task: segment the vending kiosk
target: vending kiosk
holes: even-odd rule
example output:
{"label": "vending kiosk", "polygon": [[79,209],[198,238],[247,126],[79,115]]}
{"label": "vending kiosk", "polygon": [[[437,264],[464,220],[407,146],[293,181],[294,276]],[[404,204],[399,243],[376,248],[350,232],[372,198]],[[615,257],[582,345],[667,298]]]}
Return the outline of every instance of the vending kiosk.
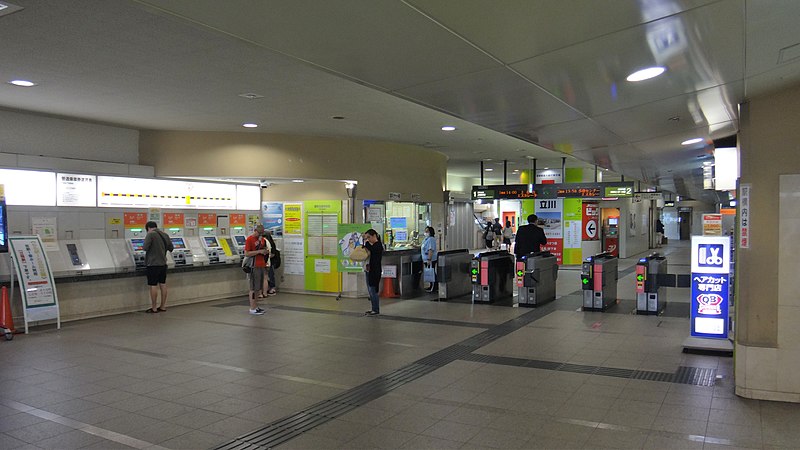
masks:
{"label": "vending kiosk", "polygon": [[171,253],[173,261],[175,266],[190,266],[194,263],[192,250],[188,246],[184,237],[182,236],[174,236],[170,238],[173,246],[173,250]]}
{"label": "vending kiosk", "polygon": [[603,229],[603,251],[619,258],[619,217],[610,216],[606,218]]}
{"label": "vending kiosk", "polygon": [[208,258],[209,264],[216,264],[225,262],[224,253],[222,248],[217,237],[212,235],[205,235],[201,237],[201,242],[205,250],[206,254]]}
{"label": "vending kiosk", "polygon": [[246,237],[244,234],[234,234],[232,237],[232,241],[233,247],[240,257],[244,257]]}
{"label": "vending kiosk", "polygon": [[135,237],[133,238],[128,238],[127,240],[130,246],[131,251],[133,258],[136,270],[144,270],[146,266],[145,259],[146,253],[144,249],[144,237]]}

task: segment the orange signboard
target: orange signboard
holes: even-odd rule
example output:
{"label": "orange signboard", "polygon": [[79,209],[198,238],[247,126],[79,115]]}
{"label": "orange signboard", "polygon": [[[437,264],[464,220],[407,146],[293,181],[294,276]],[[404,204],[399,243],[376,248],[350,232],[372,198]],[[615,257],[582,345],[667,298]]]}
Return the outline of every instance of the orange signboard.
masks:
{"label": "orange signboard", "polygon": [[199,213],[198,216],[198,226],[202,227],[204,226],[208,226],[217,227],[217,215],[214,213]]}
{"label": "orange signboard", "polygon": [[246,215],[244,214],[230,214],[229,219],[229,224],[231,228],[238,227],[244,227],[246,224]]}
{"label": "orange signboard", "polygon": [[144,227],[146,223],[149,215],[145,212],[124,212],[124,224],[125,228]]}
{"label": "orange signboard", "polygon": [[184,213],[164,213],[163,216],[164,227],[173,226],[184,227]]}

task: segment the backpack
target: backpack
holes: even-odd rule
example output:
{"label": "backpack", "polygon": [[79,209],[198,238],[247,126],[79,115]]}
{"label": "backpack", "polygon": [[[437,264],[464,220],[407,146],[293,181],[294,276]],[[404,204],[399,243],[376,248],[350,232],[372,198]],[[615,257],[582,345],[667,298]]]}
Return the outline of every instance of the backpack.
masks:
{"label": "backpack", "polygon": [[486,233],[485,236],[485,240],[494,240],[496,236],[494,231],[492,228],[488,228]]}
{"label": "backpack", "polygon": [[273,266],[273,269],[277,269],[280,267],[281,263],[281,258],[280,251],[276,248],[274,248],[272,252],[272,256],[270,258],[270,263],[272,268]]}

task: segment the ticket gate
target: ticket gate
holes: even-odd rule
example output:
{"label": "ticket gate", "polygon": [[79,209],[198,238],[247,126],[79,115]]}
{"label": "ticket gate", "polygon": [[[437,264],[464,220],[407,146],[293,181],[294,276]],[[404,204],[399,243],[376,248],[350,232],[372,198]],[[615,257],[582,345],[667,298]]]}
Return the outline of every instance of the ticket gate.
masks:
{"label": "ticket gate", "polygon": [[491,303],[499,299],[513,296],[514,255],[504,250],[479,253],[471,262],[472,302]]}
{"label": "ticket gate", "polygon": [[556,292],[556,283],[558,272],[557,257],[548,252],[536,252],[524,256],[516,262],[516,270],[518,293],[518,302],[520,306],[528,306],[533,307],[554,300]]}
{"label": "ticket gate", "polygon": [[463,296],[471,293],[470,268],[473,255],[466,249],[439,251],[437,262],[438,298],[441,300]]}
{"label": "ticket gate", "polygon": [[665,257],[661,256],[657,253],[640,259],[636,266],[636,278],[637,314],[650,315],[655,315],[664,310],[666,303],[666,289],[663,282],[667,272],[667,261]]}
{"label": "ticket gate", "polygon": [[588,258],[582,263],[581,278],[583,297],[583,311],[603,311],[613,304],[617,303],[618,258],[609,253],[601,253]]}

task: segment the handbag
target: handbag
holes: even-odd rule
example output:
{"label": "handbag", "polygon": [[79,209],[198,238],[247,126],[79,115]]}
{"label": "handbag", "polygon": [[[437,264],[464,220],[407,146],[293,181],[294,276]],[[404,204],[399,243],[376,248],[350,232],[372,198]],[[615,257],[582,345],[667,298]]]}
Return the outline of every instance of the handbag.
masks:
{"label": "handbag", "polygon": [[435,268],[431,266],[432,267],[424,267],[423,272],[423,281],[427,283],[435,283],[436,274],[435,273]]}
{"label": "handbag", "polygon": [[252,272],[253,265],[254,261],[254,257],[252,256],[246,256],[242,259],[242,263],[241,266],[244,273],[248,274]]}
{"label": "handbag", "polygon": [[368,250],[362,246],[358,246],[353,249],[350,253],[349,258],[350,260],[360,262],[368,260],[370,256],[370,254]]}
{"label": "handbag", "polygon": [[276,248],[275,247],[272,251],[272,255],[270,258],[270,264],[273,269],[277,269],[280,267],[281,263],[281,256],[280,251]]}

